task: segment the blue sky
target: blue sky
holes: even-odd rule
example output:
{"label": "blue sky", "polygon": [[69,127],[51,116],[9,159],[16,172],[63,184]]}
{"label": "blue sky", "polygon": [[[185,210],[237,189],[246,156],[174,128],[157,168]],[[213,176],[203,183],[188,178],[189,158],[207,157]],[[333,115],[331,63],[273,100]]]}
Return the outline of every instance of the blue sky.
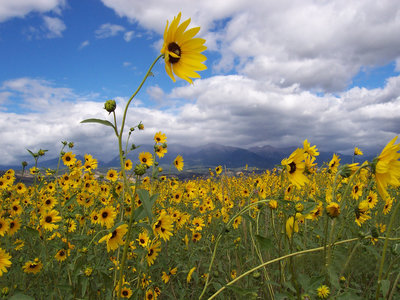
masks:
{"label": "blue sky", "polygon": [[338,0],[329,2],[295,1],[230,0],[226,1],[149,0],[143,5],[141,1],[113,0],[70,1],[66,0],[15,0],[0,2],[0,128],[0,164],[17,164],[26,157],[26,149],[49,148],[49,157],[56,157],[61,140],[75,141],[77,152],[87,152],[105,160],[116,152],[114,136],[95,125],[79,124],[85,118],[110,118],[102,108],[105,99],[117,99],[120,117],[122,108],[141,80],[148,67],[160,51],[165,24],[181,11],[183,21],[191,17],[191,26],[201,26],[198,36],[206,39],[207,70],[191,85],[180,79],[174,84],[166,74],[161,59],[153,70],[154,77],[150,77],[129,110],[128,127],[143,121],[147,130],[135,137],[138,143],[151,143],[154,132],[165,131],[169,143],[198,145],[213,142],[244,148],[268,144],[276,147],[301,146],[305,138],[322,150],[349,153],[356,146],[373,155],[400,131],[400,40],[400,2],[387,0],[362,2]]}

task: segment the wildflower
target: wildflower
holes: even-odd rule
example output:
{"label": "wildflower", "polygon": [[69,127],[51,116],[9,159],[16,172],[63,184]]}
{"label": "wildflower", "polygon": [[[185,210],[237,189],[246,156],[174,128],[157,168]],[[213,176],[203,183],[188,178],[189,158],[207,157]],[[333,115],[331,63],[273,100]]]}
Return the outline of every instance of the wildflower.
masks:
{"label": "wildflower", "polygon": [[3,236],[5,235],[3,234],[6,234],[9,228],[9,225],[6,219],[2,218],[0,218],[0,235]]}
{"label": "wildflower", "polygon": [[40,262],[38,258],[35,258],[34,261],[30,261],[26,262],[24,266],[21,268],[23,269],[25,273],[29,273],[36,274],[40,272],[43,266],[42,262]]}
{"label": "wildflower", "polygon": [[356,183],[353,187],[352,192],[352,197],[356,200],[358,200],[362,195],[363,191],[363,187],[360,183]]}
{"label": "wildflower", "polygon": [[147,231],[146,231],[139,233],[138,239],[137,240],[142,247],[146,247],[148,245],[149,241],[149,237]]}
{"label": "wildflower", "polygon": [[385,204],[383,210],[383,214],[385,215],[389,213],[392,207],[393,202],[393,198],[389,198],[391,197],[387,198],[385,201]]}
{"label": "wildflower", "polygon": [[292,216],[288,218],[286,222],[286,233],[289,239],[292,237],[293,230],[295,232],[297,232],[299,231],[298,222],[295,218],[296,217]]}
{"label": "wildflower", "polygon": [[354,150],[354,156],[358,156],[356,155],[360,156],[364,154],[363,153],[359,148],[355,147]]}
{"label": "wildflower", "polygon": [[159,145],[155,147],[155,152],[159,158],[165,157],[163,156],[168,152],[166,147],[161,146],[163,145]]}
{"label": "wildflower", "polygon": [[340,159],[338,155],[334,154],[333,155],[333,156],[331,160],[328,165],[329,166],[329,170],[334,173],[337,171],[340,161]]}
{"label": "wildflower", "polygon": [[98,221],[102,226],[106,226],[107,229],[109,229],[114,225],[114,221],[117,214],[115,211],[114,207],[110,206],[107,206],[99,210],[98,214]]}
{"label": "wildflower", "polygon": [[369,207],[371,209],[373,209],[376,205],[378,201],[377,194],[374,192],[372,191],[371,190],[367,196],[366,200],[368,201]]}
{"label": "wildflower", "polygon": [[126,159],[128,160],[125,160],[125,170],[129,170],[127,171],[131,170],[133,165],[131,160],[130,159]]}
{"label": "wildflower", "polygon": [[90,267],[87,267],[84,271],[85,276],[90,277],[93,271],[94,270]]}
{"label": "wildflower", "polygon": [[9,228],[8,232],[7,232],[9,236],[11,236],[15,234],[21,227],[21,224],[19,219],[18,218],[14,220],[11,220],[9,223]]}
{"label": "wildflower", "polygon": [[141,163],[141,164],[145,165],[149,167],[153,165],[153,158],[151,153],[147,152],[141,152],[139,155],[139,159]]}
{"label": "wildflower", "polygon": [[221,174],[222,170],[222,166],[217,166],[215,169],[215,171],[217,175]]}
{"label": "wildflower", "polygon": [[191,268],[187,276],[187,282],[188,284],[191,280],[193,272],[196,270],[196,267],[192,267],[194,268]]}
{"label": "wildflower", "polygon": [[299,187],[303,186],[304,184],[308,182],[308,181],[307,177],[303,174],[305,168],[304,155],[304,151],[299,148],[293,152],[287,159],[283,159],[281,163],[286,169],[288,173],[289,180],[295,185]]}
{"label": "wildflower", "polygon": [[339,204],[335,202],[332,202],[328,204],[326,208],[327,214],[332,218],[336,218],[340,213],[340,208]]}
{"label": "wildflower", "polygon": [[310,144],[306,138],[303,143],[303,148],[304,152],[311,156],[318,156],[319,154],[318,150],[315,145],[311,147]]}
{"label": "wildflower", "polygon": [[154,293],[152,289],[148,289],[150,290],[147,290],[145,296],[145,300],[151,300],[155,299],[154,297]]}
{"label": "wildflower", "polygon": [[149,266],[150,266],[155,263],[154,262],[158,255],[161,250],[161,242],[159,241],[153,241],[149,247],[148,246],[148,251],[146,256],[146,260],[147,260]]}
{"label": "wildflower", "polygon": [[192,241],[195,243],[199,241],[202,237],[201,233],[197,232],[194,232],[193,230],[192,235]]}
{"label": "wildflower", "polygon": [[118,174],[116,170],[112,169],[111,169],[107,171],[106,179],[108,179],[110,181],[114,182],[118,180]]}
{"label": "wildflower", "polygon": [[233,269],[230,274],[232,279],[235,279],[237,276],[237,271],[234,269]]}
{"label": "wildflower", "polygon": [[124,298],[129,298],[131,297],[133,292],[132,291],[129,287],[122,287],[121,290],[121,297]]}
{"label": "wildflower", "polygon": [[183,157],[180,155],[178,155],[174,161],[174,164],[176,168],[178,171],[182,171],[184,166]]}
{"label": "wildflower", "polygon": [[0,248],[0,276],[1,276],[8,271],[6,268],[10,268],[11,264],[12,264],[10,260],[11,259],[11,255],[4,250]]}
{"label": "wildflower", "polygon": [[123,237],[126,233],[129,230],[127,229],[128,225],[127,224],[123,224],[116,228],[113,232],[106,235],[99,240],[99,243],[106,241],[107,245],[107,252],[109,252],[117,249],[119,246],[124,244]]}
{"label": "wildflower", "polygon": [[197,27],[186,30],[190,22],[190,18],[179,25],[181,14],[180,12],[177,17],[174,18],[169,27],[168,26],[168,20],[164,33],[164,42],[161,51],[164,55],[166,72],[175,83],[175,78],[173,74],[174,73],[179,77],[191,83],[192,83],[192,79],[189,77],[196,78],[201,78],[195,71],[201,71],[207,69],[207,67],[201,63],[207,59],[201,52],[207,49],[204,45],[205,39],[195,38],[194,37],[199,31],[201,27]]}
{"label": "wildflower", "polygon": [[278,206],[278,202],[275,200],[270,200],[268,203],[269,207],[272,209],[276,209]]}
{"label": "wildflower", "polygon": [[167,214],[166,211],[162,211],[156,222],[153,226],[153,230],[155,235],[160,237],[164,239],[164,241],[166,241],[174,234],[172,233],[173,227],[173,221],[172,217]]}
{"label": "wildflower", "polygon": [[55,210],[52,210],[47,212],[42,216],[40,223],[45,230],[52,231],[55,229],[56,229],[60,226],[55,224],[56,223],[60,221],[61,221],[62,217],[60,215],[59,217],[59,212]]}
{"label": "wildflower", "polygon": [[158,143],[163,144],[161,143],[166,143],[167,141],[166,135],[161,132],[157,132],[154,137],[155,142]]}
{"label": "wildflower", "polygon": [[324,299],[328,298],[328,297],[330,293],[330,291],[329,287],[325,285],[321,285],[321,286],[317,288],[317,293],[318,297]]}
{"label": "wildflower", "polygon": [[60,249],[62,250],[59,250],[55,256],[55,259],[60,262],[65,261],[67,258],[67,253],[64,249]]}
{"label": "wildflower", "polygon": [[76,161],[75,154],[72,154],[72,152],[68,152],[66,153],[62,156],[63,164],[69,167],[70,167],[74,165]]}
{"label": "wildflower", "polygon": [[235,218],[233,222],[232,227],[235,229],[237,229],[241,223],[242,219],[242,218],[243,217],[239,216]]}
{"label": "wildflower", "polygon": [[374,159],[375,165],[373,169],[375,176],[379,193],[384,200],[389,197],[389,195],[386,189],[388,185],[399,186],[400,184],[400,160],[399,162],[400,155],[398,152],[400,149],[400,144],[394,144],[397,139],[397,135],[385,146],[381,153],[378,157]]}

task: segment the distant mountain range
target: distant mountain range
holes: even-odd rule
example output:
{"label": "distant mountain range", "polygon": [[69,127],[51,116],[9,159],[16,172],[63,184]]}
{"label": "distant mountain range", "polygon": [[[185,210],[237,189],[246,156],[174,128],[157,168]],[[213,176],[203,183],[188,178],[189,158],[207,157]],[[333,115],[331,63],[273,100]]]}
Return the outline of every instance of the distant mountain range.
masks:
{"label": "distant mountain range", "polygon": [[[172,163],[177,155],[182,155],[185,165],[185,169],[202,168],[213,168],[219,165],[229,168],[240,168],[246,165],[260,169],[271,169],[276,165],[281,163],[282,159],[289,156],[297,147],[277,148],[268,145],[264,146],[253,147],[248,149],[238,147],[226,146],[214,143],[210,143],[199,147],[193,147],[182,145],[168,145],[168,152],[163,158],[158,160],[161,166],[166,170]],[[153,146],[149,145],[143,145],[127,155],[134,163],[137,162],[139,153],[147,151],[153,153]],[[106,162],[98,160],[99,168],[117,168],[120,166],[119,159],[119,155],[110,161]],[[53,169],[57,168],[58,158],[54,159],[39,161],[39,167]],[[332,158],[333,152],[321,152],[315,161],[320,165],[324,162],[329,162]],[[352,159],[352,155],[344,155],[337,153],[341,159],[341,163],[351,163]],[[11,168],[17,170],[21,170],[21,165],[16,166],[10,165],[0,165],[0,170],[6,170]],[[371,161],[373,157],[363,156],[355,160],[361,162],[365,160]],[[77,155],[77,159],[83,160],[83,156]],[[33,163],[29,162],[28,168],[32,167]],[[60,166],[63,167],[62,161]]]}

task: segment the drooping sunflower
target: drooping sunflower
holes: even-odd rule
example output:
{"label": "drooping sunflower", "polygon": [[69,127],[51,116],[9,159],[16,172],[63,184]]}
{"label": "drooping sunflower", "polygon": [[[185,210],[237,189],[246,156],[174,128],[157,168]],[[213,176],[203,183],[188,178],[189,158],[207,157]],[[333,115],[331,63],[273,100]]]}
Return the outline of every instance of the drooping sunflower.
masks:
{"label": "drooping sunflower", "polygon": [[399,162],[400,154],[398,152],[400,149],[400,144],[394,144],[398,137],[396,136],[385,146],[380,155],[373,160],[376,164],[374,170],[376,180],[379,193],[384,200],[389,197],[389,195],[386,189],[389,185],[396,186],[400,186],[400,160]]}
{"label": "drooping sunflower", "polygon": [[12,264],[10,260],[11,259],[11,255],[4,250],[0,248],[0,276],[4,275],[2,274],[8,271],[6,268],[9,268],[11,265]]}
{"label": "drooping sunflower", "polygon": [[178,155],[174,161],[174,165],[178,171],[182,171],[184,166],[183,157],[180,155]]}
{"label": "drooping sunflower", "polygon": [[29,273],[36,274],[40,272],[43,266],[42,262],[37,258],[35,258],[34,261],[30,261],[26,262],[24,266],[22,267],[25,273]]}
{"label": "drooping sunflower", "polygon": [[331,218],[335,218],[339,216],[340,212],[340,207],[338,203],[334,202],[331,202],[327,205],[326,210],[327,213]]}
{"label": "drooping sunflower", "polygon": [[356,155],[360,156],[363,155],[363,152],[357,147],[355,147],[354,150],[354,156],[358,156]]}
{"label": "drooping sunflower", "polygon": [[140,164],[148,165],[146,166],[151,167],[153,164],[153,158],[151,153],[147,152],[141,152],[139,155],[139,161],[142,163]]}
{"label": "drooping sunflower", "polygon": [[158,255],[161,250],[161,242],[159,241],[153,241],[147,250],[148,250],[146,257],[147,262],[150,267],[154,262]]}
{"label": "drooping sunflower", "polygon": [[200,53],[208,48],[203,45],[206,41],[203,39],[194,37],[199,31],[201,27],[197,27],[186,30],[190,22],[190,18],[179,25],[181,17],[181,13],[180,12],[176,18],[175,16],[169,27],[168,20],[164,33],[164,42],[161,51],[164,56],[166,72],[175,83],[174,74],[190,83],[194,83],[191,78],[200,78],[200,75],[195,72],[205,70],[208,68],[202,63],[206,60],[206,57]]}
{"label": "drooping sunflower", "polygon": [[164,210],[163,210],[155,223],[154,223],[153,227],[153,231],[156,236],[159,236],[165,240],[163,241],[168,241],[173,234],[172,232],[173,230],[173,220],[171,216],[167,214],[168,213]]}
{"label": "drooping sunflower", "polygon": [[304,184],[308,182],[308,178],[304,175],[305,166],[304,157],[304,150],[300,148],[297,148],[287,159],[283,159],[281,163],[286,169],[288,173],[288,177],[290,181],[294,184],[299,187],[303,186]]}
{"label": "drooping sunflower", "polygon": [[123,238],[126,233],[128,230],[128,226],[127,224],[123,224],[116,228],[113,232],[106,235],[99,240],[99,243],[106,241],[107,245],[107,252],[109,252],[117,249],[119,246],[124,244]]}

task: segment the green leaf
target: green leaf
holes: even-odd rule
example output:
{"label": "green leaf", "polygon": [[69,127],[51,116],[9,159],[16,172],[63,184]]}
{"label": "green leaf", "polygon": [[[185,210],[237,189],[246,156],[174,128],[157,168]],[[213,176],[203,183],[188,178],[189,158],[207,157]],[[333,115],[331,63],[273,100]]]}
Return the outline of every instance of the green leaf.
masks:
{"label": "green leaf", "polygon": [[230,285],[225,287],[231,290],[236,294],[242,296],[248,296],[257,295],[257,290],[255,289],[248,289],[242,288],[236,285]]}
{"label": "green leaf", "polygon": [[274,247],[274,243],[271,238],[264,237],[260,235],[255,235],[257,241],[262,250],[268,251],[269,250]]}
{"label": "green leaf", "polygon": [[82,297],[84,297],[86,293],[88,283],[88,279],[86,276],[84,279],[83,277],[82,284]]}
{"label": "green leaf", "polygon": [[87,119],[80,122],[81,123],[98,123],[104,125],[109,126],[115,129],[114,125],[110,122],[106,120],[104,120],[92,118],[93,119]]}
{"label": "green leaf", "polygon": [[150,223],[152,223],[153,215],[152,211],[152,207],[154,203],[158,196],[158,194],[155,194],[150,197],[149,192],[146,190],[140,189],[138,190],[137,191],[137,195],[138,194],[143,206],[144,206],[145,211]]}
{"label": "green leaf", "polygon": [[32,156],[33,157],[35,158],[35,154],[31,151],[28,149],[26,149]]}
{"label": "green leaf", "polygon": [[386,297],[389,291],[390,285],[390,281],[388,280],[382,280],[381,283],[382,290],[383,296],[386,300]]}
{"label": "green leaf", "polygon": [[134,212],[134,220],[138,221],[139,220],[143,219],[144,218],[146,213],[145,212],[143,205],[142,205],[138,207],[137,207]]}
{"label": "green leaf", "polygon": [[34,298],[32,297],[19,292],[15,294],[10,298],[8,299],[12,300],[34,300]]}

